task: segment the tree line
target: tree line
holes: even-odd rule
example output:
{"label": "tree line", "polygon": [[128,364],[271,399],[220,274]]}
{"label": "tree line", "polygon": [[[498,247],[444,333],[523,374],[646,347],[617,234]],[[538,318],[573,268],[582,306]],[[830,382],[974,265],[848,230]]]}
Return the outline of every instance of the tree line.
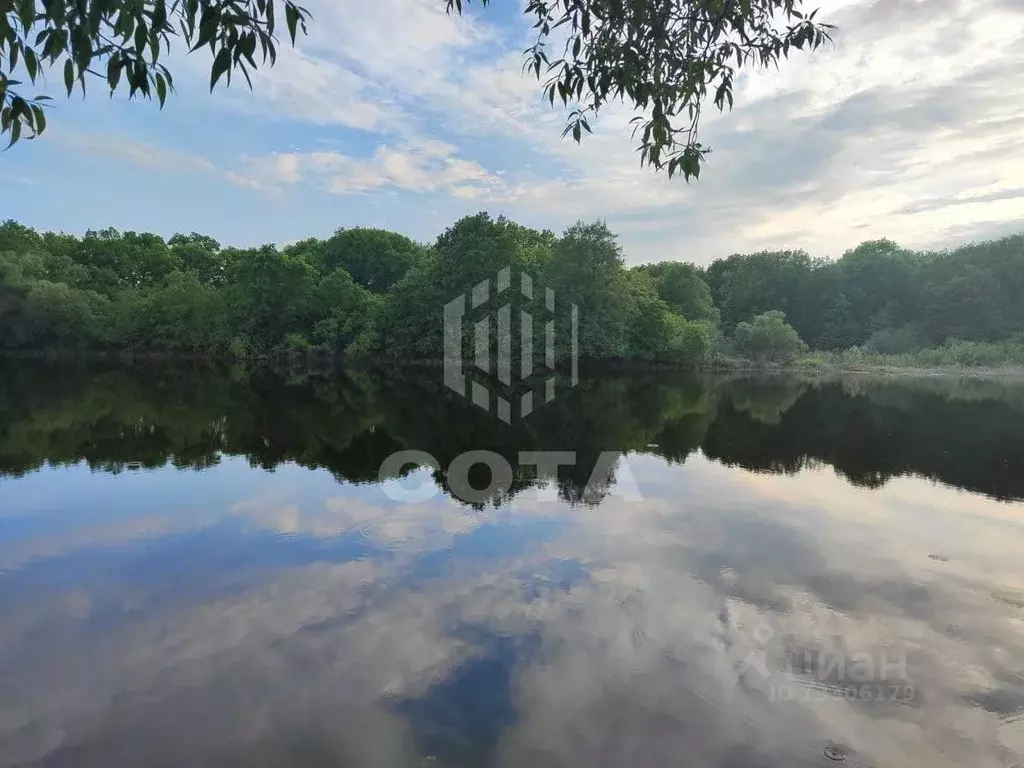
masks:
{"label": "tree line", "polygon": [[[444,350],[443,306],[509,267],[513,276],[528,275],[533,294],[511,289],[502,298],[516,318],[525,311],[534,323],[535,338],[543,338],[543,324],[552,318],[545,289],[555,293],[556,356],[569,354],[569,304],[578,306],[578,347],[581,358],[699,365],[735,359],[787,364],[811,349],[899,354],[960,344],[1024,346],[1024,234],[937,252],[908,250],[886,239],[865,242],[836,259],[814,258],[802,250],[735,254],[704,267],[672,260],[628,268],[615,235],[603,222],[577,223],[558,235],[480,213],[459,220],[427,246],[395,232],[365,228],[340,229],[329,239],[312,238],[281,247],[232,248],[201,234],[162,236],[109,229],[77,235],[38,231],[9,220],[0,225],[0,349],[76,353],[178,354],[251,358],[285,355],[336,356],[361,360],[440,360]],[[465,349],[472,349],[474,328],[464,323]],[[513,355],[525,353],[515,333]],[[539,342],[531,352],[545,354]]]}

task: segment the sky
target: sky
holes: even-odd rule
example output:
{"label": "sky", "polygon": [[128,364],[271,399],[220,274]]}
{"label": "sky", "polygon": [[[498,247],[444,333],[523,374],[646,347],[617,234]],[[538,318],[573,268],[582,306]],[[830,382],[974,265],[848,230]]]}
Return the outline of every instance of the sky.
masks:
{"label": "sky", "polygon": [[813,255],[835,257],[864,240],[887,237],[912,248],[941,248],[1024,230],[1024,4],[1019,0],[823,0],[818,18],[838,25],[834,45],[812,55],[798,54],[775,70],[751,70],[737,79],[735,109],[721,116],[708,109],[700,138],[714,150],[698,182],[687,183],[640,168],[624,105],[604,110],[580,145],[561,137],[565,112],[544,102],[536,78],[522,72],[522,53],[532,35],[519,0],[494,0],[486,9],[472,4],[463,18],[447,17],[442,0],[309,0],[310,33],[294,50],[283,44],[276,66],[256,74],[251,94],[242,80],[209,94],[206,52],[168,59],[178,87],[166,106],[107,95],[103,82],[92,82],[87,98],[65,98],[58,71],[39,90],[56,96],[44,136],[0,154],[0,215],[35,227],[77,233],[106,227],[163,234],[198,231],[238,247],[327,236],[339,227],[370,226],[393,229],[428,243],[460,217],[483,210],[558,233],[579,219],[603,219],[618,234],[628,264],[670,259],[704,263],[736,252],[801,247]]}

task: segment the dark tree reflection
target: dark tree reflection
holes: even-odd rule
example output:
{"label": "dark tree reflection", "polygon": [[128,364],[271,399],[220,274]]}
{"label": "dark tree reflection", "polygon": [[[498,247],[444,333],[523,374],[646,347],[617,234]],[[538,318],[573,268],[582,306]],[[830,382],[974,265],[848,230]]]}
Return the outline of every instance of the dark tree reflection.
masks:
{"label": "dark tree reflection", "polygon": [[[575,451],[576,464],[560,468],[556,481],[561,496],[572,503],[597,503],[615,480],[614,464],[587,488],[602,453],[644,452],[681,464],[697,449],[713,460],[757,471],[793,473],[811,463],[827,463],[855,484],[876,488],[895,476],[914,474],[1002,499],[1024,499],[1024,387],[905,381],[812,382],[783,377],[738,379],[688,376],[677,373],[618,374],[587,377],[527,418],[506,425],[443,387],[438,369],[304,372],[173,365],[74,365],[32,361],[0,362],[0,475],[19,475],[44,466],[85,462],[93,469],[110,472],[168,465],[199,470],[215,465],[223,455],[244,455],[252,465],[271,470],[283,462],[330,470],[340,482],[376,482],[383,459],[402,448],[426,451],[440,462],[434,479],[447,490],[446,466],[465,450],[490,450],[503,456],[514,470],[511,488],[486,501],[498,503],[538,482],[535,467],[518,461],[520,451]],[[478,465],[469,476],[474,487],[488,486],[489,470]]]}

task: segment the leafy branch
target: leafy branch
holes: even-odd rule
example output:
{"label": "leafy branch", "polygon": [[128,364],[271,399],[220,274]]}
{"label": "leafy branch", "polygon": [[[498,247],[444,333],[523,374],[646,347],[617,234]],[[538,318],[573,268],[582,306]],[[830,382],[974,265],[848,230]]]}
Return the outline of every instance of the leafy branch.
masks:
{"label": "leafy branch", "polygon": [[[277,0],[0,0],[0,134],[10,134],[9,147],[22,138],[35,138],[46,129],[45,96],[27,98],[15,90],[27,83],[35,84],[45,68],[61,67],[64,85],[69,97],[77,83],[85,95],[87,75],[104,79],[111,93],[126,84],[130,99],[139,96],[158,99],[161,109],[174,88],[173,76],[161,60],[177,38],[183,39],[190,53],[207,46],[213,57],[210,81],[211,92],[223,76],[229,86],[233,72],[240,72],[252,89],[250,71],[277,60],[276,11]],[[294,45],[299,30],[305,35],[310,12],[290,0],[282,0],[289,41]],[[21,67],[28,81],[11,77]]]}
{"label": "leafy branch", "polygon": [[[815,50],[831,41],[833,25],[816,21],[817,10],[804,13],[801,0],[529,0],[525,13],[534,18],[537,41],[525,51],[524,69],[543,81],[543,93],[552,106],[557,98],[570,110],[563,133],[578,143],[591,128],[588,119],[613,99],[631,104],[639,114],[631,121],[634,137],[639,136],[640,164],[666,170],[670,177],[681,171],[685,179],[696,179],[710,149],[697,139],[702,106],[709,97],[720,111],[733,107],[735,78],[739,70],[748,66],[776,66],[793,51]],[[554,36],[566,37],[560,57],[550,58],[547,47]],[[448,12],[462,13],[465,0],[446,0]]]}

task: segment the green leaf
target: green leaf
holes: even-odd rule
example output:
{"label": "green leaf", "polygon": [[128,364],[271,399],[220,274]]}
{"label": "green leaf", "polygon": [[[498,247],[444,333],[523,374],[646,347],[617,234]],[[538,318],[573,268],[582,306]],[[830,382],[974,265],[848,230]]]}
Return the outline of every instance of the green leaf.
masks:
{"label": "green leaf", "polygon": [[42,56],[52,62],[57,56],[61,49],[61,39],[56,32],[51,32],[47,37],[42,49]]}
{"label": "green leaf", "polygon": [[24,53],[25,66],[32,81],[35,82],[38,72],[38,60],[34,51],[30,48],[25,48]]}
{"label": "green leaf", "polygon": [[297,26],[299,18],[299,13],[297,8],[291,2],[286,2],[285,7],[286,19],[289,35],[293,44],[295,43],[297,30]]}
{"label": "green leaf", "polygon": [[45,130],[46,126],[46,120],[44,111],[39,105],[32,105],[32,111],[35,118],[34,132],[37,136]]}
{"label": "green leaf", "polygon": [[157,0],[154,7],[152,18],[152,25],[155,30],[163,30],[167,21],[166,5],[165,0]]}
{"label": "green leaf", "polygon": [[135,49],[139,56],[142,56],[145,49],[147,41],[147,30],[144,22],[140,21],[135,30],[134,39]]}
{"label": "green leaf", "polygon": [[217,19],[212,16],[203,20],[200,24],[200,29],[198,39],[191,49],[191,51],[197,50],[212,41],[217,31]]}
{"label": "green leaf", "polygon": [[253,88],[251,78],[244,63],[240,62],[239,61],[238,66],[239,70],[241,71],[247,82],[250,92]]}
{"label": "green leaf", "polygon": [[163,75],[158,73],[155,78],[156,88],[158,99],[161,109],[162,109],[166,100],[167,90],[167,85]]}
{"label": "green leaf", "polygon": [[210,87],[211,92],[222,75],[230,69],[231,63],[231,57],[230,50],[226,47],[222,47],[218,53],[212,65]]}
{"label": "green leaf", "polygon": [[10,130],[11,132],[11,138],[7,148],[9,148],[15,144],[19,140],[21,132],[21,128],[22,122],[15,120],[11,126]]}
{"label": "green leaf", "polygon": [[64,78],[65,86],[69,97],[72,93],[75,76],[74,75],[74,65],[70,57],[65,61],[64,72]]}
{"label": "green leaf", "polygon": [[19,13],[19,20],[21,21],[25,34],[27,34],[35,19],[35,0],[22,0],[21,7]]}

